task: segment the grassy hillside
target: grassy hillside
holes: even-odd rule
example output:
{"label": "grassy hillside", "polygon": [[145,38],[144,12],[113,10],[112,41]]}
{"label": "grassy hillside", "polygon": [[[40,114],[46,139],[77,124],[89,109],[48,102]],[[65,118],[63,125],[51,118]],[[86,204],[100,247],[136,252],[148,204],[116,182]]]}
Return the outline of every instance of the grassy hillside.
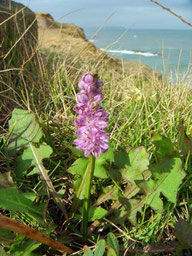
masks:
{"label": "grassy hillside", "polygon": [[[184,77],[182,81],[169,81],[165,78],[160,78],[154,75],[149,77],[127,73],[123,62],[117,69],[113,69],[100,59],[88,59],[84,60],[56,51],[41,48],[34,52],[33,66],[12,70],[8,67],[0,71],[0,119],[0,163],[1,167],[0,176],[0,212],[14,220],[27,225],[65,244],[76,252],[72,255],[93,255],[91,249],[97,255],[103,256],[102,251],[106,248],[105,255],[159,255],[174,255],[177,248],[178,255],[191,255],[190,246],[190,241],[176,229],[175,225],[178,220],[185,220],[191,223],[192,210],[191,189],[192,181],[191,154],[192,150],[191,131],[192,127],[191,116],[192,95],[190,86],[192,82]],[[75,128],[72,122],[76,115],[74,110],[79,90],[77,84],[84,72],[97,73],[104,83],[102,90],[104,97],[102,105],[109,114],[109,119],[107,131],[110,136],[110,150],[97,160],[98,173],[93,179],[91,193],[91,207],[99,208],[99,212],[95,210],[89,220],[89,238],[87,244],[90,248],[84,247],[81,228],[82,216],[81,207],[83,203],[80,197],[78,207],[74,210],[74,195],[83,175],[84,166],[82,161],[76,168],[69,169],[83,154],[74,149]],[[1,255],[64,255],[53,249],[23,236],[14,234],[0,229],[0,247]],[[31,132],[29,138],[37,128],[38,139],[31,138],[29,145],[34,147],[40,160],[40,164],[35,163],[28,146],[19,140],[31,126]],[[22,117],[16,112],[12,112],[14,108],[26,110],[26,112],[19,112]],[[189,224],[185,229],[190,240],[191,232]],[[179,222],[181,231],[186,223]],[[185,246],[179,242],[185,239]],[[176,239],[175,230],[177,234],[181,239]],[[13,146],[14,140],[19,144]],[[154,189],[148,192],[155,183]],[[121,248],[118,253],[118,242]],[[103,199],[103,195],[107,195],[107,199]],[[42,177],[46,172],[48,177]],[[17,135],[18,130],[22,132]],[[94,213],[99,215],[94,217]]]}

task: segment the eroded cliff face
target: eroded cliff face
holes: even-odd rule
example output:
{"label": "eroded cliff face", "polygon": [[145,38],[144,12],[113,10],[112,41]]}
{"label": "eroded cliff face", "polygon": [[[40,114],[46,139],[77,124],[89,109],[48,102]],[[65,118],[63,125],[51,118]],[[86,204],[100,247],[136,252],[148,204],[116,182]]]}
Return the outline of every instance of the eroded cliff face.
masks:
{"label": "eroded cliff face", "polygon": [[122,70],[122,65],[125,72],[132,75],[139,76],[143,76],[147,78],[152,78],[150,76],[161,77],[160,73],[153,70],[146,65],[142,63],[122,61],[122,59],[110,56],[105,52],[95,47],[95,46],[92,42],[88,41],[84,33],[83,29],[73,24],[68,24],[56,22],[50,14],[46,13],[36,13],[38,24],[39,46],[43,48],[48,48],[58,52],[62,52],[62,54],[71,60],[74,58],[80,62],[97,63],[99,67],[102,61],[102,65],[106,65],[106,69],[112,69],[118,72],[118,71]]}

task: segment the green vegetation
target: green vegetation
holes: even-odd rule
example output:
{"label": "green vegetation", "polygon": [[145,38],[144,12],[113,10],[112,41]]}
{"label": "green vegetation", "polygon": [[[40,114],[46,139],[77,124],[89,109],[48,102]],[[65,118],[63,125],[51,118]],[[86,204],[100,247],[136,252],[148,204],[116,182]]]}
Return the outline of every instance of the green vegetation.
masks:
{"label": "green vegetation", "polygon": [[[35,55],[33,71],[23,69],[17,72],[17,80],[13,79],[12,71],[2,70],[0,82],[1,91],[0,96],[0,163],[1,167],[0,176],[0,201],[1,213],[30,227],[60,242],[75,251],[74,255],[98,256],[139,255],[191,255],[191,242],[192,232],[190,224],[192,220],[192,143],[191,136],[192,130],[191,111],[192,93],[190,87],[190,82],[185,76],[181,82],[177,81],[169,83],[164,79],[160,80],[155,77],[149,79],[127,75],[123,69],[118,71],[108,70],[100,64],[98,73],[98,63],[80,63],[66,59],[62,53],[44,52]],[[73,145],[75,127],[71,124],[75,114],[73,109],[76,103],[77,84],[82,74],[88,71],[99,74],[104,83],[103,91],[104,97],[103,105],[109,113],[108,133],[110,134],[110,149],[96,160],[93,180],[91,188],[91,203],[89,211],[89,233],[87,246],[84,246],[81,229],[82,215],[82,200],[84,196],[84,189],[83,176],[89,162]],[[65,255],[42,243],[32,240],[25,236],[0,229],[0,255],[26,256],[50,255]],[[180,230],[186,230],[187,234]]]}

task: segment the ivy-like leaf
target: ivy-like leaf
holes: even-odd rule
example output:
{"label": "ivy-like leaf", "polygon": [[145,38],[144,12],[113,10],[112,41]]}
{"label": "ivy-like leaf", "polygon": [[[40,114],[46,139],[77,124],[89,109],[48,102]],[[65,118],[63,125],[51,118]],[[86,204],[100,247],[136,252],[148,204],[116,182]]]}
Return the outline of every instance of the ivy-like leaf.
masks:
{"label": "ivy-like leaf", "polygon": [[129,148],[125,151],[118,151],[115,156],[115,162],[117,162],[120,168],[123,168],[121,172],[123,180],[128,181],[143,180],[144,176],[143,177],[143,172],[147,170],[149,165],[149,155],[145,148],[146,147],[139,147],[137,148]]}
{"label": "ivy-like leaf", "polygon": [[159,212],[163,212],[163,202],[160,196],[161,192],[170,202],[176,203],[177,193],[179,186],[182,182],[183,178],[185,177],[185,173],[182,168],[182,163],[181,159],[177,158],[173,158],[171,159],[166,159],[162,162],[158,164],[153,166],[151,169],[152,174],[155,179],[151,179],[148,181],[142,181],[137,183],[145,195],[145,203],[155,210]]}

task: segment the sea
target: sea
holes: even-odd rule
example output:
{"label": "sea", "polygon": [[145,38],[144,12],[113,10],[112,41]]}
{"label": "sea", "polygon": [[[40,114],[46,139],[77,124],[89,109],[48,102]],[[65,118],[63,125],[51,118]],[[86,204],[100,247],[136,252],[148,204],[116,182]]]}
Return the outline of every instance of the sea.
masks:
{"label": "sea", "polygon": [[105,51],[112,56],[120,57],[127,61],[140,62],[144,63],[165,75],[173,77],[175,79],[186,77],[192,79],[192,33],[191,29],[185,30],[177,30],[143,29],[127,29],[120,27],[104,27],[100,29],[92,28],[85,29],[85,33],[88,39],[95,44],[95,46]]}

